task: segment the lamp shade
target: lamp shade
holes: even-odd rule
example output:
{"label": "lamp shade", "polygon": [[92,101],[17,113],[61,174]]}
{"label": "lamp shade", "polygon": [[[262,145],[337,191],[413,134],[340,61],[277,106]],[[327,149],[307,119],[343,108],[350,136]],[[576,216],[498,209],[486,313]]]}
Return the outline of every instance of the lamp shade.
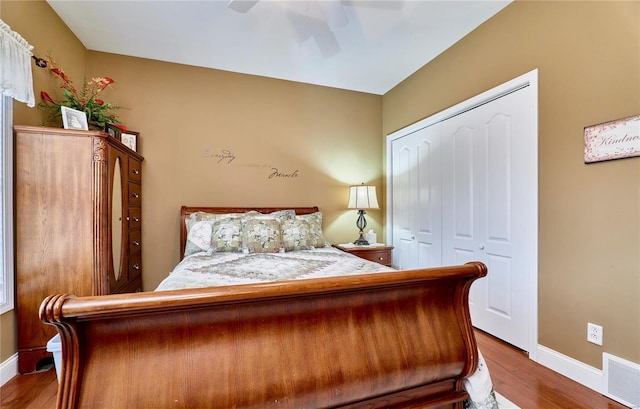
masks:
{"label": "lamp shade", "polygon": [[360,185],[350,186],[350,192],[348,206],[349,209],[379,209],[376,192],[376,187],[371,185],[365,185],[364,184]]}

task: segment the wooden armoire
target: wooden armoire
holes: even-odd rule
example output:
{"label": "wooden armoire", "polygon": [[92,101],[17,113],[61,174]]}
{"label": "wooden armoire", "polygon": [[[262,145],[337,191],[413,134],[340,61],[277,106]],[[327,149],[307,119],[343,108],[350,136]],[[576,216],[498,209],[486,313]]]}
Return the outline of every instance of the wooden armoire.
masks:
{"label": "wooden armoire", "polygon": [[18,369],[20,373],[34,372],[41,363],[47,362],[52,355],[46,351],[46,344],[56,333],[55,328],[42,323],[38,314],[40,305],[44,298],[53,294],[71,294],[82,296],[142,291],[141,228],[141,166],[143,158],[116,139],[101,131],[82,131],[43,127],[15,126],[15,238],[16,300],[18,347]]}

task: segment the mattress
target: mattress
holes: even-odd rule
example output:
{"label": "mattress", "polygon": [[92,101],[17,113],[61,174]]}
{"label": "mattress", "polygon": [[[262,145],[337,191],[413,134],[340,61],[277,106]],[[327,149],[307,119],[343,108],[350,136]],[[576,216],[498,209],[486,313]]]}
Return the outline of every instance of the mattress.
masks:
{"label": "mattress", "polygon": [[332,247],[325,247],[309,250],[302,250],[274,253],[211,252],[201,252],[186,256],[159,285],[156,291],[255,283],[352,275],[394,271],[393,269],[371,261],[360,258]]}

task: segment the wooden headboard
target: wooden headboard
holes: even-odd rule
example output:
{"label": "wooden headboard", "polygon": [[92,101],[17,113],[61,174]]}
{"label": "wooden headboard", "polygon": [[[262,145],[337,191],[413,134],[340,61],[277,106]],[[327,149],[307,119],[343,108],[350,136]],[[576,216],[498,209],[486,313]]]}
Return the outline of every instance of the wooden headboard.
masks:
{"label": "wooden headboard", "polygon": [[180,259],[183,259],[187,238],[186,224],[185,221],[189,218],[192,213],[202,212],[218,214],[235,213],[245,213],[251,211],[255,211],[267,214],[275,211],[286,210],[294,210],[298,215],[315,213],[319,211],[318,206],[308,207],[194,207],[182,206],[180,213]]}

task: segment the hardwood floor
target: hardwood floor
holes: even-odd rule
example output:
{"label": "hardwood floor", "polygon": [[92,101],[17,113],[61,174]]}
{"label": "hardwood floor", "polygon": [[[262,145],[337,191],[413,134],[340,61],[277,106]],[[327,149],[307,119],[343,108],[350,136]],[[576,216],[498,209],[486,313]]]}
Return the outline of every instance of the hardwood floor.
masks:
{"label": "hardwood floor", "polygon": [[5,409],[54,409],[56,404],[57,384],[55,369],[51,369],[47,371],[24,375],[17,375],[0,388],[0,408]]}
{"label": "hardwood floor", "polygon": [[[523,409],[624,409],[625,407],[532,361],[521,351],[477,330],[476,336],[479,347],[487,363],[493,382],[495,390]],[[18,375],[0,388],[0,409],[55,409],[57,385],[55,369],[49,371],[26,375]]]}
{"label": "hardwood floor", "polygon": [[481,331],[476,331],[476,337],[479,348],[485,358],[493,383],[495,390],[523,409],[622,409],[626,407],[545,367],[530,360],[527,355],[520,350],[493,337]]}

